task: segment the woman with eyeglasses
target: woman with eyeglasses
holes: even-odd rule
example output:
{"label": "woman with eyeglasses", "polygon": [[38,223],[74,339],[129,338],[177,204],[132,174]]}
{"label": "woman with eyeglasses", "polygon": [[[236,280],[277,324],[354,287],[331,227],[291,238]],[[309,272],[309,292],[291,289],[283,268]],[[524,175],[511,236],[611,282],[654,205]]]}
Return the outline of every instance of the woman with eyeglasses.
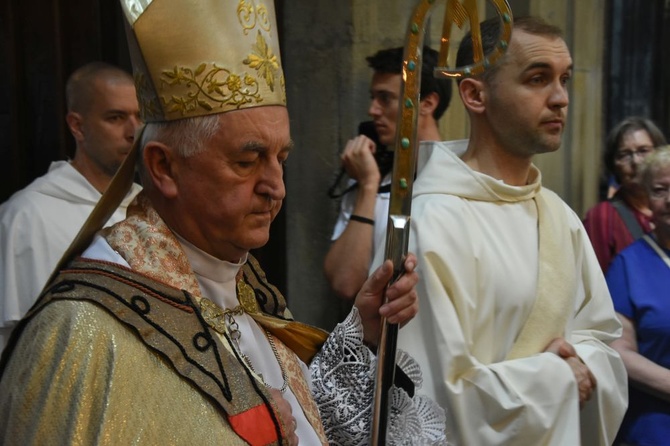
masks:
{"label": "woman with eyeglasses", "polygon": [[647,157],[642,169],[641,182],[648,195],[654,229],[622,251],[613,261],[607,273],[606,278],[617,314],[623,326],[623,336],[610,344],[621,356],[629,376],[629,406],[615,444],[646,445],[661,445],[670,442],[670,146],[664,146]]}
{"label": "woman with eyeglasses", "polygon": [[655,148],[667,144],[664,135],[654,123],[648,119],[639,117],[629,117],[616,125],[608,135],[603,159],[606,170],[610,173],[618,185],[618,191],[609,199],[599,203],[587,212],[583,223],[591,241],[602,270],[606,272],[612,260],[620,251],[651,230],[651,214],[646,193],[640,184],[638,175],[641,164],[647,156],[653,152]]}

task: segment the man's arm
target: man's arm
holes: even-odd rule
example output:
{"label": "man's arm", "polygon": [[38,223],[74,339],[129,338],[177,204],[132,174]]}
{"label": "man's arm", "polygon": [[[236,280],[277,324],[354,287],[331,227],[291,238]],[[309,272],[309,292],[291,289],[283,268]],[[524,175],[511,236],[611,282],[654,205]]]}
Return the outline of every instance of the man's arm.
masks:
{"label": "man's arm", "polygon": [[[324,272],[331,286],[340,297],[349,300],[354,298],[367,278],[372,257],[374,233],[374,225],[369,223],[350,219],[343,232],[331,245],[324,262]],[[351,214],[373,221],[375,225],[387,223],[375,221],[375,207],[380,179],[380,172],[373,155],[375,148],[374,142],[365,136],[361,135],[349,141],[342,155],[342,163],[349,176],[358,182],[355,203]]]}

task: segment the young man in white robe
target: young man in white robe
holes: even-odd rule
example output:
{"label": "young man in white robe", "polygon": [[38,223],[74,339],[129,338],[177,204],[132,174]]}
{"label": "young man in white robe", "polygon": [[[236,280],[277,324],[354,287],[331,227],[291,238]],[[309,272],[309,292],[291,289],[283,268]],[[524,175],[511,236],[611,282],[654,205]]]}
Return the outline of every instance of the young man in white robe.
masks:
{"label": "young man in white robe", "polygon": [[[457,445],[611,445],[627,406],[627,377],[620,357],[608,344],[622,334],[604,279],[579,217],[554,193],[541,186],[541,174],[532,162],[534,156],[559,149],[568,107],[568,83],[572,76],[573,62],[560,30],[536,18],[516,18],[507,52],[491,70],[459,81],[459,93],[470,117],[470,139],[458,142],[424,144],[419,153],[428,159],[414,185],[410,249],[418,255],[420,314],[399,333],[398,347],[413,354],[424,371],[423,391],[448,410],[448,429]],[[481,24],[485,55],[499,44],[499,23],[497,18]],[[458,51],[457,66],[473,65],[472,39],[466,38]]]}
{"label": "young man in white robe", "polygon": [[[101,62],[92,62],[79,68],[69,77],[66,87],[67,116],[66,121],[76,143],[75,153],[71,161],[56,161],[51,164],[47,173],[16,193],[0,206],[0,351],[4,347],[13,328],[32,306],[58,261],[66,250],[108,186],[112,178],[130,150],[140,123],[139,108],[132,76],[120,68]],[[134,184],[108,223],[113,224],[125,218],[126,208],[141,188]]]}

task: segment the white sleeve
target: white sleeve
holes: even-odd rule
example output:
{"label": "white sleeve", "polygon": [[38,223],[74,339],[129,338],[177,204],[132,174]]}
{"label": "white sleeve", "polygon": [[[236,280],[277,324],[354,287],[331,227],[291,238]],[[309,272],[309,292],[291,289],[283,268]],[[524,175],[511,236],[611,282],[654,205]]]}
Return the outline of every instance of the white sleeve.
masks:
{"label": "white sleeve", "polygon": [[[365,445],[369,444],[370,438],[376,369],[376,357],[363,343],[363,329],[358,310],[354,307],[345,321],[337,325],[320,351],[310,365],[313,393],[319,409],[330,444]],[[446,445],[444,411],[433,401],[427,397],[419,395],[410,396],[405,390],[393,387],[391,391],[388,441],[390,445],[416,444],[433,445]],[[421,384],[421,372],[415,361],[404,352],[398,351],[397,363],[418,388]]]}

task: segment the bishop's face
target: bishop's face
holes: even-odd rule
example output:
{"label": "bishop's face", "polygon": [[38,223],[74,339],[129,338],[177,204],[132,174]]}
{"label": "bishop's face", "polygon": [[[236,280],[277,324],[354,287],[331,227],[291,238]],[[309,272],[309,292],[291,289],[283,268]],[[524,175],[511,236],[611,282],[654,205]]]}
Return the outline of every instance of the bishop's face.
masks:
{"label": "bishop's face", "polygon": [[283,180],[284,164],[293,145],[290,136],[287,109],[282,106],[266,106],[233,111],[221,114],[219,131],[206,143],[205,149],[194,155],[180,160],[176,182],[178,191],[172,211],[173,218],[177,220],[175,230],[195,246],[222,260],[237,262],[250,250],[261,247],[268,241],[270,225],[280,210],[285,194],[285,186]]}

